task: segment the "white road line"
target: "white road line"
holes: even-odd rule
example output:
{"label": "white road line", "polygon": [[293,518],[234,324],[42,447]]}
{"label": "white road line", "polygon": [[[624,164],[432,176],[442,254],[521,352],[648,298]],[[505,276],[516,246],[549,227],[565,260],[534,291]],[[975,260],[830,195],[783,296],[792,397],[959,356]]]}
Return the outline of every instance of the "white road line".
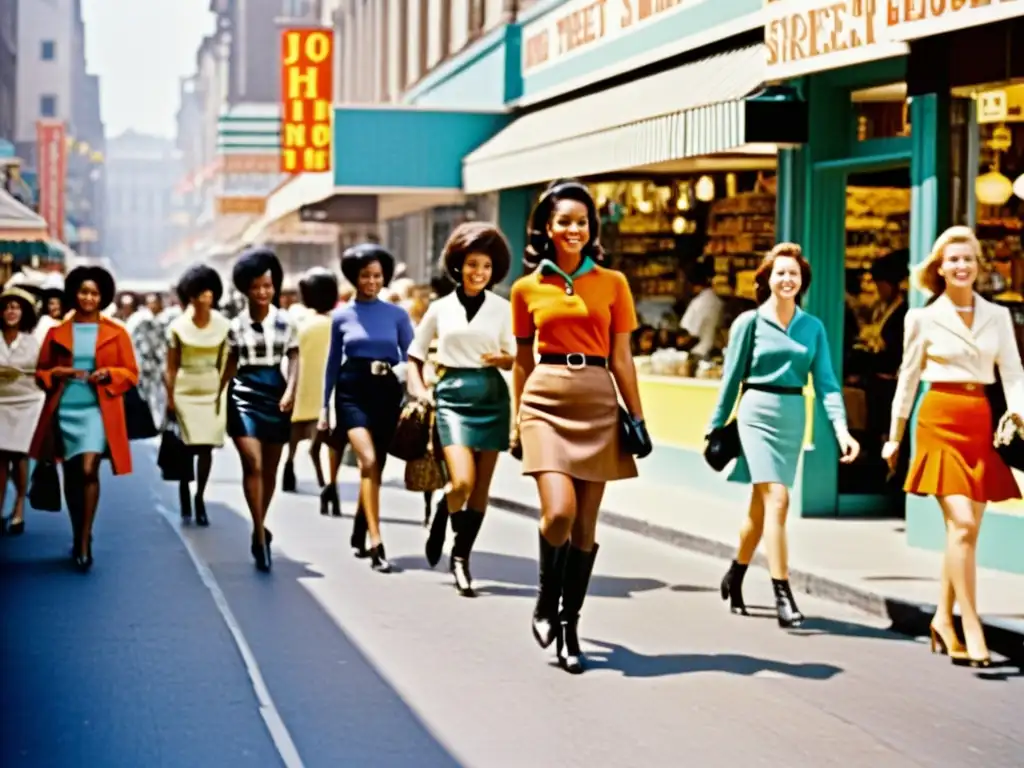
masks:
{"label": "white road line", "polygon": [[213,573],[184,534],[178,522],[179,517],[157,500],[156,507],[185,546],[201,580],[210,592],[215,604],[232,636],[246,669],[259,705],[259,711],[277,751],[286,768],[303,768],[303,763],[296,746],[274,702],[254,654]]}

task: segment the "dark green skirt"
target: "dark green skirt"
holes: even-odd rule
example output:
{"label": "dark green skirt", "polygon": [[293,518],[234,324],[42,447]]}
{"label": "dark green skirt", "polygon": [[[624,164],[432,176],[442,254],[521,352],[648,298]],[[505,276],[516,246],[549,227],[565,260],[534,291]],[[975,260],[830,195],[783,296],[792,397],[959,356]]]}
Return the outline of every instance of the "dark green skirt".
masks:
{"label": "dark green skirt", "polygon": [[436,423],[442,446],[463,446],[478,450],[504,451],[508,449],[511,420],[509,390],[502,374],[496,368],[468,369],[445,368],[435,387]]}

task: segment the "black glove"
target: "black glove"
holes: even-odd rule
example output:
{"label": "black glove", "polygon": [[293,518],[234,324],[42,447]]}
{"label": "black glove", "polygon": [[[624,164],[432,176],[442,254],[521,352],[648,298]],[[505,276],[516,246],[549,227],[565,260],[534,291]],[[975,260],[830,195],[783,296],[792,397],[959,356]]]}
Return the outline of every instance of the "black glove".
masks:
{"label": "black glove", "polygon": [[644,420],[642,419],[634,419],[634,427],[637,437],[639,451],[636,453],[636,457],[642,459],[649,455],[653,450],[653,443],[651,439]]}

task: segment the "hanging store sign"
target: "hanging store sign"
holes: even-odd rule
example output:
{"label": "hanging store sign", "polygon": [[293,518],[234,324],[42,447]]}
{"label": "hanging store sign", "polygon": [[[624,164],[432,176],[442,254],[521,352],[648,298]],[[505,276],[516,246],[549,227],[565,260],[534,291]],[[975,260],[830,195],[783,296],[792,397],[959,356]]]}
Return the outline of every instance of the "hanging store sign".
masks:
{"label": "hanging store sign", "polygon": [[65,197],[67,158],[67,140],[65,126],[61,121],[39,120],[36,125],[38,184],[39,214],[46,220],[51,237],[63,243],[64,238],[65,218]]}
{"label": "hanging store sign", "polygon": [[282,113],[280,147],[280,170],[285,173],[326,172],[331,170],[333,78],[333,30],[304,28],[283,30],[282,35]]}
{"label": "hanging store sign", "polygon": [[683,8],[691,8],[710,0],[571,0],[523,27],[522,36],[523,43],[522,74],[527,77],[542,68],[561,61],[579,52],[592,49],[637,30],[663,20]]}
{"label": "hanging store sign", "polygon": [[237,215],[258,216],[263,214],[266,209],[266,198],[261,196],[218,196],[215,201],[215,208],[217,216],[232,216]]}
{"label": "hanging store sign", "polygon": [[1003,20],[1024,15],[1024,0],[832,0],[765,0],[765,40],[769,80],[781,80],[821,71],[909,54],[909,40]]}

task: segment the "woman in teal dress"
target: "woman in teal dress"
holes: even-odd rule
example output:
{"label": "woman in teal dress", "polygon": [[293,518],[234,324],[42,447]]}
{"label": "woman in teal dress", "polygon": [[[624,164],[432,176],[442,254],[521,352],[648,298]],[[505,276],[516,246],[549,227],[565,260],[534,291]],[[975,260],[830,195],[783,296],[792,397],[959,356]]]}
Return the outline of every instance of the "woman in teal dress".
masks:
{"label": "woman in teal dress", "polygon": [[848,432],[842,391],[832,365],[824,326],[819,319],[803,311],[798,305],[811,280],[810,268],[797,244],[780,243],[767,254],[755,277],[759,307],[740,315],[731,328],[720,396],[709,426],[709,437],[726,425],[739,397],[736,419],[742,451],[729,476],[729,480],[753,485],[748,517],[743,526],[737,555],[721,584],[722,598],[731,600],[732,612],[747,616],[742,596],[742,578],[764,534],[780,626],[786,628],[799,626],[804,618],[796,606],[789,584],[785,525],[789,504],[789,490],[795,482],[806,426],[806,409],[803,392],[811,376],[816,398],[822,402],[841,448],[843,463],[854,462],[860,447]]}

